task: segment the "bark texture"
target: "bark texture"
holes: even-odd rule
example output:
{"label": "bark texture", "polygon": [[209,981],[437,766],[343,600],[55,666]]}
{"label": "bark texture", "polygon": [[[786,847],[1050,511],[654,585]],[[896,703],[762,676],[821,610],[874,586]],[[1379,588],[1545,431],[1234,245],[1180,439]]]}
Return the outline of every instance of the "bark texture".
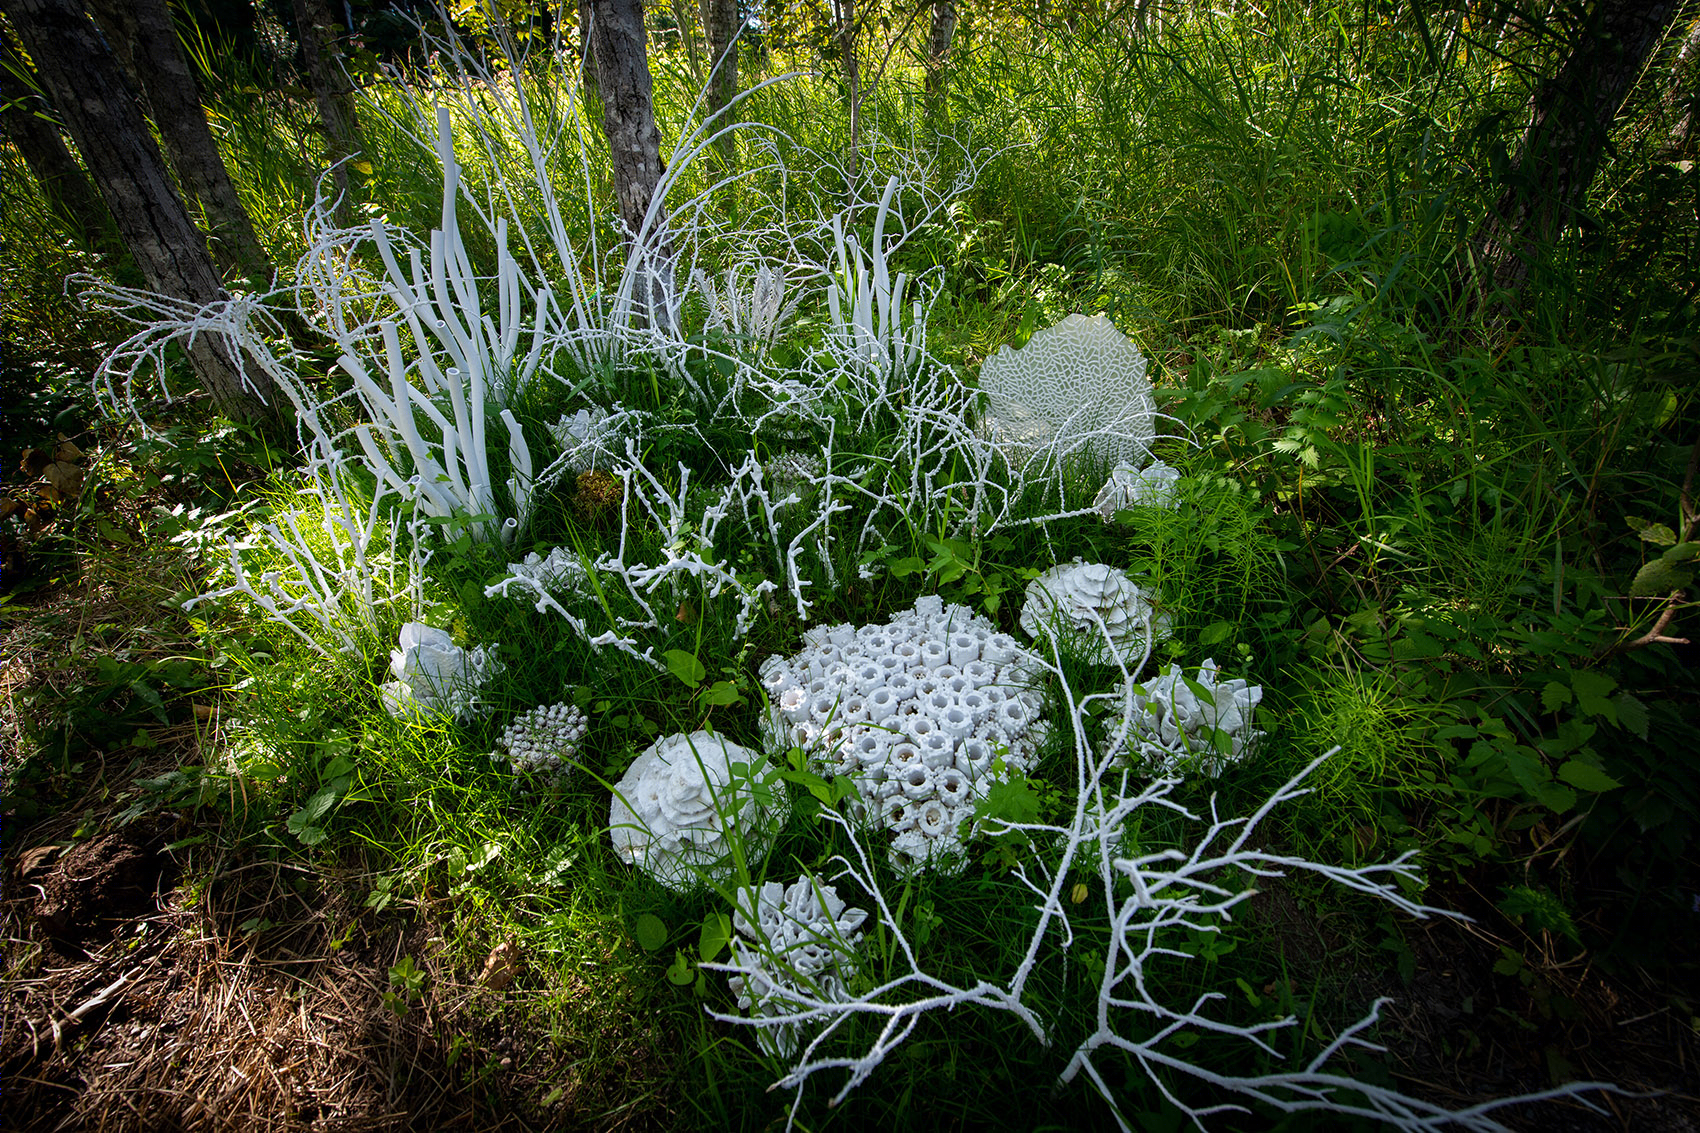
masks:
{"label": "bark texture", "polygon": [[1678,0],[1598,0],[1589,14],[1589,29],[1554,76],[1540,84],[1530,101],[1530,120],[1508,173],[1507,184],[1477,250],[1496,288],[1515,291],[1527,281],[1531,267],[1574,217],[1603,160],[1615,116],[1648,58],[1659,44],[1678,6]]}
{"label": "bark texture", "polygon": [[859,171],[859,115],[861,99],[859,62],[856,47],[859,29],[856,0],[833,0],[833,9],[836,23],[835,34],[839,47],[841,72],[848,100],[850,143],[847,167],[848,176],[854,178]]}
{"label": "bark texture", "polygon": [[352,224],[353,192],[347,161],[359,148],[357,121],[351,85],[337,60],[333,46],[338,29],[325,0],[292,0],[298,40],[325,139],[327,164],[331,167],[333,184],[339,199],[336,214],[340,224]]}
{"label": "bark texture", "polygon": [[128,57],[132,79],[148,105],[163,142],[184,189],[205,214],[214,238],[214,250],[223,264],[248,276],[269,279],[274,270],[230,179],[210,129],[195,79],[181,50],[174,24],[164,0],[97,0],[90,9],[119,49],[120,61]]}
{"label": "bark texture", "polygon": [[958,24],[957,0],[934,0],[931,7],[931,21],[928,40],[928,53],[925,80],[925,101],[927,116],[937,126],[948,125],[948,92],[950,52]]}
{"label": "bark texture", "polygon": [[[740,25],[737,0],[701,0],[703,24],[706,32],[712,66],[707,85],[707,109],[710,116],[726,108],[739,92],[738,56],[736,40]],[[729,162],[735,159],[735,134],[727,133],[718,144],[722,157]],[[731,121],[719,121],[715,128],[725,128]]]}
{"label": "bark texture", "polygon": [[68,148],[50,114],[48,106],[14,74],[13,67],[23,68],[26,62],[12,51],[8,41],[4,65],[0,65],[0,93],[5,133],[28,165],[50,206],[72,223],[86,244],[99,243],[108,223],[106,209]]}
{"label": "bark texture", "polygon": [[651,74],[648,65],[642,7],[638,0],[591,0],[594,57],[603,110],[603,123],[610,147],[617,205],[623,223],[631,236],[638,233],[665,167],[660,156],[660,138],[653,111]]}
{"label": "bark texture", "polygon": [[[124,81],[116,58],[76,0],[0,0],[0,7],[19,34],[105,200],[121,236],[151,289],[198,306],[227,297],[204,240],[177,196],[148,128]],[[215,340],[201,336],[189,352],[199,380],[222,412],[241,421],[275,421],[275,390],[246,388],[238,369]]]}

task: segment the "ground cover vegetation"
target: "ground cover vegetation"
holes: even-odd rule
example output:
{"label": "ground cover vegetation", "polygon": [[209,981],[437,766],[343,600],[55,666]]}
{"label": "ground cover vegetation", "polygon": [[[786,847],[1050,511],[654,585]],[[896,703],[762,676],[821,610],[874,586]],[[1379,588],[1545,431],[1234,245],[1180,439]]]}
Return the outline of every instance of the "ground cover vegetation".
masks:
{"label": "ground cover vegetation", "polygon": [[[151,297],[109,221],[45,181],[7,120],[2,393],[18,469],[4,501],[6,1110],[20,1128],[565,1127],[1133,1127],[1682,1128],[1695,1124],[1695,782],[1700,740],[1689,635],[1699,450],[1693,11],[1674,4],[1606,109],[1585,192],[1570,200],[1530,157],[1544,95],[1618,39],[1617,5],[1398,5],[860,6],[747,8],[730,88],[709,83],[726,13],[681,4],[648,12],[654,113],[668,164],[636,238],[627,230],[574,12],[466,5],[441,18],[350,6],[351,38],[311,5],[178,15],[228,173],[278,278],[270,289],[228,264],[228,301],[192,310]],[[182,333],[229,344],[289,421],[215,418]],[[1130,364],[1077,364],[1111,326],[1140,346],[1156,414],[1127,414]],[[954,760],[923,760],[927,731],[964,721]],[[1008,375],[1070,373],[1056,406]],[[346,90],[293,50],[311,42],[346,68]],[[866,707],[881,693],[921,706],[897,725]],[[855,673],[908,645],[910,677]],[[8,99],[31,71],[8,30]]]}

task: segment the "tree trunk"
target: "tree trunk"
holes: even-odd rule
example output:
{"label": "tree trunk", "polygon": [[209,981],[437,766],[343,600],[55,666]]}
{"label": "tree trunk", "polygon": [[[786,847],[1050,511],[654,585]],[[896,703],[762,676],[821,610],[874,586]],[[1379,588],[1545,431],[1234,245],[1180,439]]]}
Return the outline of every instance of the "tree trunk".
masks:
{"label": "tree trunk", "polygon": [[958,23],[956,0],[933,0],[925,81],[925,102],[927,119],[938,127],[947,126],[949,117],[948,106],[949,54]]}
{"label": "tree trunk", "polygon": [[[125,244],[152,290],[201,307],[227,297],[203,239],[173,189],[166,168],[112,53],[76,0],[0,0],[0,8],[12,22],[102,193]],[[235,419],[254,422],[276,422],[276,392],[261,374],[251,374],[249,386],[222,346],[210,336],[199,336],[188,351],[199,380],[220,410]]]}
{"label": "tree trunk", "polygon": [[41,100],[17,77],[13,69],[28,66],[13,49],[9,37],[5,43],[5,60],[0,65],[0,102],[3,106],[5,132],[31,170],[49,206],[70,221],[84,243],[91,246],[99,244],[110,223],[106,209],[66,145]]}
{"label": "tree trunk", "polygon": [[1665,105],[1672,108],[1677,116],[1667,135],[1667,151],[1674,156],[1687,153],[1690,149],[1700,115],[1700,83],[1696,77],[1696,64],[1700,59],[1700,20],[1696,20],[1690,27],[1671,69],[1665,97]]}
{"label": "tree trunk", "polygon": [[595,37],[592,30],[594,21],[591,0],[577,0],[579,44],[578,54],[583,85],[582,92],[587,114],[600,102],[600,97],[595,49]]}
{"label": "tree trunk", "polygon": [[[702,16],[713,67],[708,82],[708,112],[711,116],[725,109],[737,95],[739,83],[737,37],[740,25],[737,0],[701,0]],[[736,160],[735,134],[729,132],[719,141],[719,152],[729,165]],[[730,119],[716,122],[717,129],[731,124]]]}
{"label": "tree trunk", "polygon": [[337,222],[347,227],[353,220],[353,196],[347,161],[358,149],[359,143],[352,87],[336,59],[333,44],[337,27],[325,0],[293,0],[293,11],[297,27],[297,36],[325,138],[327,164],[331,167],[333,184],[338,197],[336,212]]}
{"label": "tree trunk", "polygon": [[[651,75],[648,64],[641,0],[591,0],[592,35],[605,132],[609,142],[617,207],[629,240],[638,238],[665,167],[660,154],[660,139],[653,112]],[[636,296],[644,316],[653,324],[665,318],[663,302],[670,289],[661,277],[671,269],[672,254],[663,218],[658,219],[644,243],[651,250],[649,294]]]}
{"label": "tree trunk", "polygon": [[1575,216],[1604,156],[1615,116],[1647,59],[1657,47],[1678,5],[1677,0],[1599,0],[1590,14],[1587,29],[1557,73],[1539,85],[1530,101],[1531,120],[1506,178],[1507,184],[1477,249],[1497,288],[1516,291],[1526,282],[1532,266]]}
{"label": "tree trunk", "polygon": [[838,25],[835,34],[839,44],[841,70],[848,99],[850,143],[847,172],[853,180],[859,172],[859,116],[861,97],[856,42],[858,30],[856,0],[833,0]]}
{"label": "tree trunk", "polygon": [[182,53],[166,0],[97,0],[90,8],[113,40],[123,42],[133,63],[133,76],[150,107],[154,121],[186,193],[201,206],[213,235],[215,251],[224,265],[248,276],[270,280],[274,270],[228,175],[209,126],[195,79]]}

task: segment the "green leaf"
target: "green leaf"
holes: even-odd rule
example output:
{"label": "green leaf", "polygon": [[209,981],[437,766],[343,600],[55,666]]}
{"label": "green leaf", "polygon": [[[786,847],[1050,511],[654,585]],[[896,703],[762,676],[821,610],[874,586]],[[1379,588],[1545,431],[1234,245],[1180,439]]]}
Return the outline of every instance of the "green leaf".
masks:
{"label": "green leaf", "polygon": [[690,688],[696,689],[707,675],[706,669],[694,654],[678,649],[669,649],[663,654],[668,670]]}
{"label": "green leaf", "polygon": [[684,950],[676,950],[675,960],[666,972],[666,977],[668,981],[676,986],[687,986],[694,982],[695,976],[692,966]]}
{"label": "green leaf", "polygon": [[743,699],[735,682],[730,680],[721,680],[699,693],[699,700],[705,706],[726,706],[738,703]]}
{"label": "green leaf", "polygon": [[1580,790],[1595,793],[1607,791],[1623,785],[1597,766],[1581,759],[1571,759],[1563,764],[1558,771],[1558,777]]}
{"label": "green leaf", "polygon": [[925,561],[917,557],[905,557],[892,560],[887,567],[894,578],[903,578],[926,569]]}
{"label": "green leaf", "polygon": [[1226,621],[1218,621],[1204,628],[1199,634],[1198,643],[1202,646],[1212,646],[1228,639],[1234,631],[1234,625]]}
{"label": "green leaf", "polygon": [[1651,561],[1641,567],[1631,583],[1630,592],[1631,597],[1661,597],[1687,586],[1693,581],[1694,572],[1662,557]]}
{"label": "green leaf", "polygon": [[1638,529],[1637,534],[1644,541],[1658,545],[1669,547],[1676,544],[1676,535],[1667,525],[1653,523],[1647,523]]}
{"label": "green leaf", "polygon": [[665,945],[668,937],[668,931],[664,921],[650,912],[638,916],[633,929],[633,936],[640,947],[649,952],[657,951]]}
{"label": "green leaf", "polygon": [[1616,707],[1607,697],[1618,687],[1615,679],[1606,674],[1590,670],[1580,670],[1572,673],[1571,684],[1576,693],[1578,711],[1585,716],[1602,716],[1615,724],[1616,720]]}
{"label": "green leaf", "polygon": [[1554,783],[1544,783],[1534,792],[1538,801],[1556,814],[1564,814],[1575,806],[1577,801],[1575,793],[1568,788]]}
{"label": "green leaf", "polygon": [[1562,683],[1555,681],[1549,681],[1543,688],[1541,694],[1541,700],[1543,711],[1550,713],[1555,712],[1561,707],[1570,704],[1572,697],[1570,689]]}
{"label": "green leaf", "polygon": [[1649,714],[1645,705],[1628,692],[1622,692],[1615,699],[1618,725],[1644,741],[1648,739]]}
{"label": "green leaf", "polygon": [[730,942],[732,931],[731,920],[723,913],[714,912],[709,914],[702,923],[698,950],[701,961],[712,962]]}

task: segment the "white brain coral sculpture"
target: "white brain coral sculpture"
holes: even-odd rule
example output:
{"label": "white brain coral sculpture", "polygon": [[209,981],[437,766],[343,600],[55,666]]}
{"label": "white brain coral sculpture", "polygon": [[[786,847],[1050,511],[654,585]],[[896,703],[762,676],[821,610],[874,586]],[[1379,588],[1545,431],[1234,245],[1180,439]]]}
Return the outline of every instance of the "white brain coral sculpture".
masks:
{"label": "white brain coral sculpture", "polygon": [[891,854],[896,866],[961,866],[961,829],[991,786],[994,761],[1001,759],[1008,772],[1030,769],[1044,734],[1040,695],[1030,687],[1035,660],[1014,639],[966,609],[931,596],[883,625],[818,627],[804,636],[808,647],[792,658],[771,657],[761,668],[762,681],[770,701],[769,737],[778,747],[801,746],[825,774],[850,776],[863,800],[892,833]]}
{"label": "white brain coral sculpture", "polygon": [[455,644],[449,632],[416,622],[404,625],[399,634],[398,648],[390,652],[390,672],[396,679],[379,687],[382,703],[391,716],[401,719],[422,715],[439,714],[466,720],[479,708],[478,690],[502,668],[493,655],[495,647],[467,650]]}
{"label": "white brain coral sculpture", "polygon": [[1155,644],[1171,635],[1171,621],[1122,570],[1103,564],[1087,563],[1077,560],[1048,570],[1028,584],[1019,621],[1023,630],[1036,639],[1048,635],[1058,626],[1078,631],[1087,645],[1089,658],[1099,664],[1115,664],[1117,656],[1129,663],[1137,663],[1146,649],[1147,621]]}
{"label": "white brain coral sculpture", "polygon": [[1072,314],[1053,326],[1036,333],[1020,351],[1006,345],[982,364],[979,386],[989,399],[987,423],[994,439],[1031,452],[1050,451],[1061,457],[1085,449],[1109,459],[1139,465],[1147,459],[1154,436],[1155,405],[1143,354],[1103,315]]}
{"label": "white brain coral sculpture", "polygon": [[569,775],[581,741],[587,730],[587,720],[575,705],[560,703],[536,708],[517,717],[497,740],[498,752],[492,753],[492,760],[501,760],[504,754],[514,773],[520,776],[539,776],[557,783],[565,780]]}
{"label": "white brain coral sculpture", "polygon": [[[757,894],[746,890],[733,917],[734,928],[751,943],[733,938],[732,963],[744,973],[728,980],[740,1008],[754,1017],[776,1018],[807,1010],[811,999],[840,1004],[847,1001],[847,984],[855,975],[854,955],[868,914],[860,908],[847,907],[834,888],[804,875],[788,888],[775,880],[765,883]],[[762,1047],[771,1054],[792,1057],[799,1043],[797,1022],[758,1023]],[[754,913],[753,922],[745,906],[750,905]]]}
{"label": "white brain coral sculpture", "polygon": [[687,892],[705,882],[728,879],[732,871],[728,824],[742,837],[746,860],[753,866],[765,852],[768,839],[780,816],[757,803],[748,778],[734,775],[733,763],[754,767],[759,756],[713,732],[699,731],[662,737],[639,756],[616,786],[609,817],[610,836],[616,853],[627,862],[638,866],[676,892]]}
{"label": "white brain coral sculpture", "polygon": [[1105,522],[1112,521],[1118,512],[1137,507],[1176,509],[1180,504],[1178,485],[1182,473],[1158,459],[1142,470],[1124,462],[1115,467],[1094,501],[1093,507]]}
{"label": "white brain coral sculpture", "polygon": [[1188,681],[1177,663],[1135,692],[1130,732],[1116,750],[1124,762],[1154,776],[1171,776],[1194,770],[1215,778],[1231,763],[1241,760],[1263,735],[1252,727],[1255,711],[1263,696],[1263,687],[1251,685],[1244,679],[1222,680],[1214,659],[1207,659],[1197,671],[1196,681]]}

